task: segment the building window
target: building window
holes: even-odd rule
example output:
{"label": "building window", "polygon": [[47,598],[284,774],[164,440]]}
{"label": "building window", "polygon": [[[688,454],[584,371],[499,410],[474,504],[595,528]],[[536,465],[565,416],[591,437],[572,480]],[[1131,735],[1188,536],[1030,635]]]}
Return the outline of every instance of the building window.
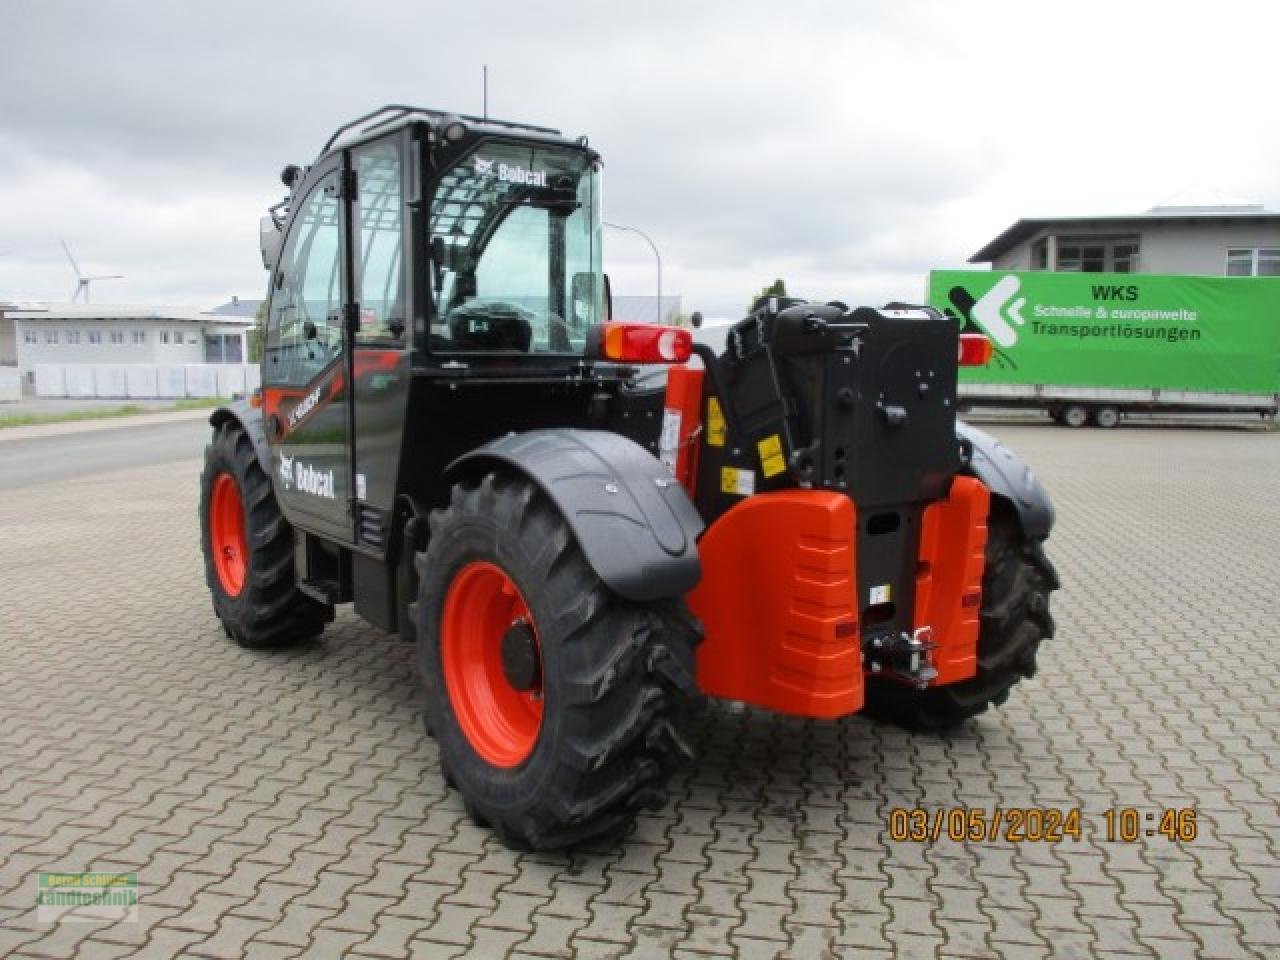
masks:
{"label": "building window", "polygon": [[1057,270],[1065,272],[1104,272],[1130,273],[1138,271],[1139,241],[1135,238],[1062,238],[1058,243]]}
{"label": "building window", "polygon": [[66,336],[66,340],[69,345],[78,345],[81,341],[81,334],[79,330],[68,330]]}
{"label": "building window", "polygon": [[102,333],[98,330],[90,330],[88,333],[88,343],[97,345],[102,343]]}
{"label": "building window", "polygon": [[1036,270],[1046,270],[1048,267],[1048,262],[1047,239],[1041,238],[1033,243],[1031,250],[1031,269]]}
{"label": "building window", "polygon": [[159,332],[160,344],[168,344],[170,340],[170,335],[168,330],[162,330]]}
{"label": "building window", "polygon": [[109,336],[110,343],[114,345],[122,345],[124,342],[124,333],[120,330],[111,330]]}
{"label": "building window", "polygon": [[1280,248],[1234,248],[1227,251],[1226,276],[1280,276]]}
{"label": "building window", "polygon": [[47,330],[45,333],[45,340],[46,344],[59,344],[59,334],[57,330]]}
{"label": "building window", "polygon": [[176,345],[182,345],[184,341],[183,333],[180,329],[173,332],[173,343]]}
{"label": "building window", "polygon": [[33,345],[38,343],[38,336],[35,330],[24,330],[24,344]]}
{"label": "building window", "polygon": [[131,332],[132,338],[132,343],[135,345],[141,345],[146,343],[146,331],[142,330],[134,330]]}
{"label": "building window", "polygon": [[1111,271],[1117,273],[1131,273],[1138,272],[1139,245],[1135,242],[1130,243],[1118,243],[1112,246],[1112,260]]}

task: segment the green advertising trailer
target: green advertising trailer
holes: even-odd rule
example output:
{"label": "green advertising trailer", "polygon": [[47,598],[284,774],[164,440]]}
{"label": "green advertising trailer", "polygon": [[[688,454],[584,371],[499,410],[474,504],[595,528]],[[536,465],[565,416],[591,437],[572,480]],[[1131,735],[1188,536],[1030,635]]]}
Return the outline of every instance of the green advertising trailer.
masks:
{"label": "green advertising trailer", "polygon": [[961,368],[961,400],[967,405],[1037,407],[1065,424],[1112,426],[1128,411],[1240,412],[1274,417],[1280,404],[1280,277],[1222,277],[1052,272],[934,271],[929,276],[928,302],[956,319],[964,331],[985,333],[996,349],[988,366]]}

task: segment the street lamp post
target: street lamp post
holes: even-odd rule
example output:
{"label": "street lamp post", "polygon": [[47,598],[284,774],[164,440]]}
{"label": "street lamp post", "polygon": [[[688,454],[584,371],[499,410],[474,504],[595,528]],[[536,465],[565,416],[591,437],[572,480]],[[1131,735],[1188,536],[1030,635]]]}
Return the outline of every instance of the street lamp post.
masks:
{"label": "street lamp post", "polygon": [[657,247],[653,240],[643,231],[633,226],[623,225],[602,221],[604,226],[619,230],[635,233],[644,239],[652,249],[656,260],[657,268],[657,322],[662,323],[662,264],[660,255]]}

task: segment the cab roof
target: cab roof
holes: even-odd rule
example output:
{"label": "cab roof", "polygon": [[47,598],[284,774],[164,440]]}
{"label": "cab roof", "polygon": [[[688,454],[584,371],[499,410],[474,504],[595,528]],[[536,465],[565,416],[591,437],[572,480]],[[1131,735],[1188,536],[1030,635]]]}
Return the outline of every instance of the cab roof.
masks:
{"label": "cab roof", "polygon": [[319,152],[321,158],[335,150],[344,149],[415,123],[423,123],[440,130],[454,122],[460,122],[465,125],[469,134],[513,135],[568,145],[585,145],[585,137],[574,141],[555,128],[456,113],[430,108],[398,104],[381,107],[340,126],[329,138]]}

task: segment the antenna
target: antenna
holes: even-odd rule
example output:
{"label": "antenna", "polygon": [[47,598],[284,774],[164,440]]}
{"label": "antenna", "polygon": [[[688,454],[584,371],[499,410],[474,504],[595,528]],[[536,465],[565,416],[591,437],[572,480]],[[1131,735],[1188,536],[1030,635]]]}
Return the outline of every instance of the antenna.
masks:
{"label": "antenna", "polygon": [[84,303],[88,304],[90,300],[90,285],[92,281],[104,279],[123,279],[123,275],[103,275],[87,276],[83,275],[68,245],[64,239],[59,239],[63,249],[77,276],[77,285],[70,302],[76,303],[83,291],[84,297]]}
{"label": "antenna", "polygon": [[487,63],[482,67],[483,83],[483,119],[488,121],[488,72]]}

